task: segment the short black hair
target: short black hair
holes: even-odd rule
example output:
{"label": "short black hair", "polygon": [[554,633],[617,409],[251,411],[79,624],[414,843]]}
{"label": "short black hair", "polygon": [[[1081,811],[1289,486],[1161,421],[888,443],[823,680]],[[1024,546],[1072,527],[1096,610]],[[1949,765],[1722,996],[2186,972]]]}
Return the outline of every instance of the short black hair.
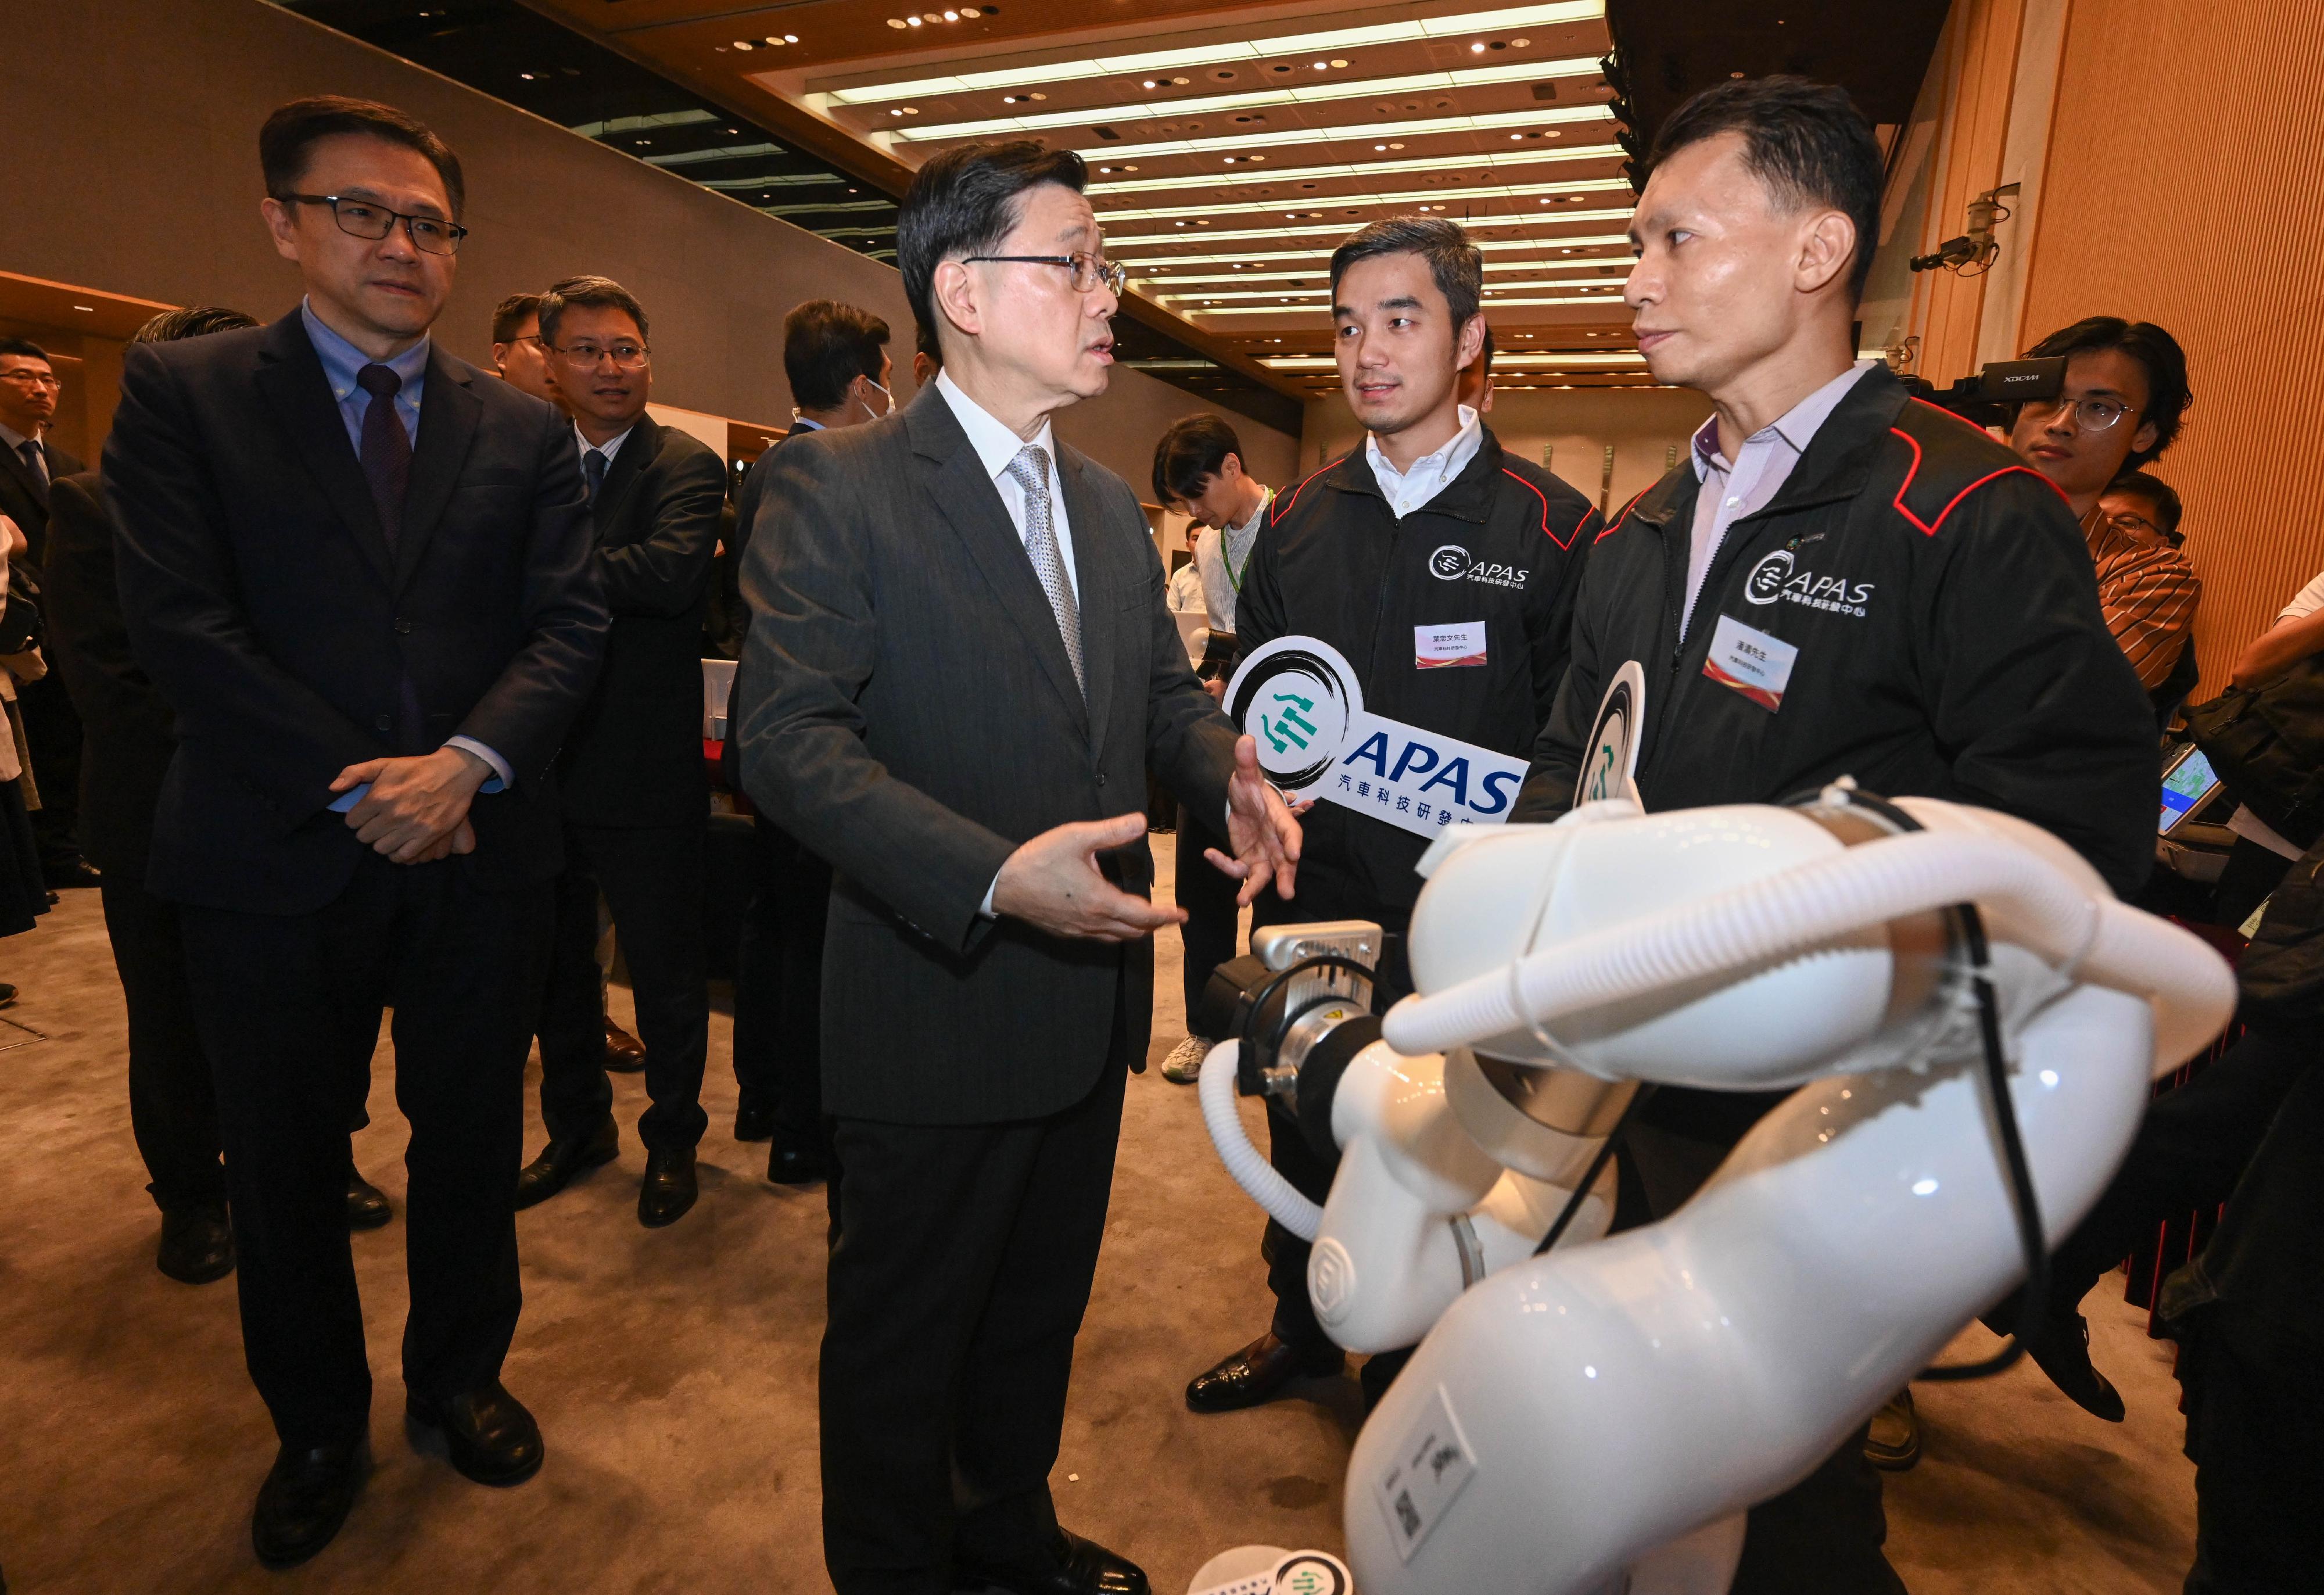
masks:
{"label": "short black hair", "polygon": [[493,309],[491,324],[491,341],[496,344],[507,344],[515,340],[521,327],[529,320],[537,320],[544,296],[535,293],[514,293],[502,300]]}
{"label": "short black hair", "polygon": [[46,350],[32,341],[15,336],[0,336],[0,356],[12,355],[37,359],[46,362],[51,358]]}
{"label": "short black hair", "polygon": [[1219,474],[1228,455],[1241,456],[1241,446],[1232,428],[1217,414],[1204,412],[1183,418],[1170,424],[1157,442],[1152,464],[1152,484],[1157,495],[1166,504],[1175,502],[1189,502],[1202,494],[1206,481]]}
{"label": "short black hair", "polygon": [[648,320],[642,306],[624,287],[611,279],[594,275],[582,275],[561,280],[541,295],[538,307],[540,335],[545,343],[554,346],[557,327],[565,311],[573,306],[622,309],[635,322],[641,343],[648,338]]}
{"label": "short black hair", "polygon": [[202,337],[219,332],[254,327],[262,325],[254,318],[240,310],[218,307],[193,307],[162,312],[148,319],[134,331],[128,341],[134,344],[153,344]]}
{"label": "short black hair", "polygon": [[854,306],[826,299],[803,302],[789,312],[784,322],[783,364],[794,401],[804,410],[828,410],[841,404],[852,382],[858,374],[877,383],[890,330],[883,318]]}
{"label": "short black hair", "polygon": [[1081,156],[1069,150],[1053,150],[1033,140],[959,145],[937,155],[917,171],[900,207],[897,233],[898,263],[917,323],[935,339],[940,325],[933,300],[933,274],[946,258],[989,254],[1001,245],[1020,217],[1024,195],[1045,184],[1056,184],[1080,193],[1086,186],[1087,166]]}
{"label": "short black hair", "polygon": [[460,160],[429,127],[402,111],[383,104],[339,96],[318,96],[294,100],[275,108],[259,132],[259,147],[263,178],[268,195],[281,201],[300,189],[312,146],[325,138],[347,134],[368,136],[417,151],[432,163],[444,184],[456,222],[465,210],[465,185]]}
{"label": "short black hair", "polygon": [[915,352],[927,357],[940,371],[943,359],[941,347],[937,342],[934,329],[924,322],[915,322]]}
{"label": "short black hair", "polygon": [[1692,95],[1658,127],[1646,165],[1647,174],[1680,150],[1727,133],[1741,135],[1744,167],[1761,181],[1776,203],[1792,210],[1815,206],[1838,210],[1850,218],[1855,233],[1850,277],[1850,301],[1859,303],[1879,238],[1885,161],[1873,128],[1844,88],[1794,75],[1724,81]]}
{"label": "short black hair", "polygon": [[2107,485],[2104,494],[2125,494],[2142,498],[2153,506],[2158,519],[2158,529],[2175,542],[2183,511],[2181,497],[2172,486],[2144,470],[2131,470],[2122,474]]}
{"label": "short black hair", "polygon": [[2050,334],[2025,352],[2028,358],[2065,356],[2117,349],[2138,362],[2146,374],[2150,392],[2139,422],[2153,424],[2157,435],[2151,449],[2132,452],[2126,459],[2126,470],[2138,470],[2160,456],[2174,441],[2191,401],[2184,351],[2172,335],[2156,324],[2109,316],[2087,318]]}
{"label": "short black hair", "polygon": [[1434,284],[1446,300],[1452,314],[1456,348],[1461,328],[1479,312],[1482,291],[1482,255],[1460,225],[1444,218],[1397,217],[1371,223],[1347,239],[1333,252],[1330,263],[1330,282],[1335,298],[1343,273],[1359,262],[1388,254],[1409,254],[1419,255],[1429,267]]}

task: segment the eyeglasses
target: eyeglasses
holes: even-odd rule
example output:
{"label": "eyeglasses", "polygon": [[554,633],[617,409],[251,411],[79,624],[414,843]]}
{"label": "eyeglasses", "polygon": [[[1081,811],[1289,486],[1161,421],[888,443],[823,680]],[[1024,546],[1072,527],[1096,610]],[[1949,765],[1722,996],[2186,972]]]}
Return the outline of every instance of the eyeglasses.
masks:
{"label": "eyeglasses", "polygon": [[555,352],[569,364],[584,369],[594,368],[609,357],[618,370],[635,370],[643,368],[650,360],[649,351],[641,345],[626,342],[602,346],[586,343],[556,348]]}
{"label": "eyeglasses", "polygon": [[329,206],[340,231],[372,242],[385,239],[401,221],[416,249],[438,255],[456,255],[469,229],[438,217],[401,214],[372,201],[342,197],[291,193],[279,197],[286,201]]}
{"label": "eyeglasses", "polygon": [[17,368],[0,373],[0,376],[25,383],[36,388],[62,389],[61,379],[51,373],[36,371],[27,368]]}
{"label": "eyeglasses", "polygon": [[2116,527],[2135,536],[2146,536],[2163,541],[2174,548],[2183,547],[2184,533],[2165,530],[2136,512],[2125,511],[2114,512],[2111,518]]}
{"label": "eyeglasses", "polygon": [[2110,428],[2130,410],[2130,407],[2117,401],[2097,397],[2074,400],[2062,398],[2052,402],[2034,401],[2037,411],[2045,411],[2053,415],[2070,410],[2079,429],[2089,432],[2103,431]]}
{"label": "eyeglasses", "polygon": [[1124,290],[1128,268],[1088,252],[1075,252],[1069,255],[1018,255],[966,257],[964,263],[1044,263],[1069,268],[1071,286],[1078,292],[1093,292],[1102,282],[1118,298]]}

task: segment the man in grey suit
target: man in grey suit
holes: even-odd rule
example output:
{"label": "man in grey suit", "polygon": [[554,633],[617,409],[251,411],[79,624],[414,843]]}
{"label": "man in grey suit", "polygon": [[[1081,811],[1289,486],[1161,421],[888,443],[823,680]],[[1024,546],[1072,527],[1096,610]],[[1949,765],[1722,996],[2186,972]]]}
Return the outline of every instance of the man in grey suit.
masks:
{"label": "man in grey suit", "polygon": [[752,613],[739,720],[744,783],[761,808],[835,869],[825,963],[823,1090],[842,1176],[820,1383],[825,1561],[839,1595],[946,1595],[963,1581],[1028,1595],[1143,1595],[1148,1583],[1135,1564],[1058,1526],[1046,1480],[1056,1457],[1072,1356],[1104,1225],[1128,1066],[1142,1066],[1150,1025],[1153,930],[1184,916],[1152,905],[1143,813],[1148,765],[1186,804],[1223,822],[1235,856],[1209,855],[1251,895],[1270,879],[1289,892],[1300,829],[1191,671],[1163,600],[1163,576],[1141,511],[1121,479],[1051,438],[1051,413],[1106,388],[1120,272],[1102,258],[1080,157],[1022,143],[946,151],[917,174],[899,217],[899,263],[918,320],[941,342],[943,376],[896,417],[788,441],[774,458],[742,584]]}

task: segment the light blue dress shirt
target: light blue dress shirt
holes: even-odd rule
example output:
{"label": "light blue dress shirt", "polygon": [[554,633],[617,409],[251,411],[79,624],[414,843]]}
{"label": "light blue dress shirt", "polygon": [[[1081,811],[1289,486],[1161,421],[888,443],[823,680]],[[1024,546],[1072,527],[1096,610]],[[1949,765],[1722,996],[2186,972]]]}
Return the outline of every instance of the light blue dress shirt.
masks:
{"label": "light blue dress shirt", "polygon": [[[431,344],[428,337],[387,362],[377,362],[330,328],[315,315],[309,301],[302,300],[300,314],[346,427],[351,446],[360,460],[362,430],[373,396],[356,383],[357,373],[369,364],[384,364],[402,380],[393,401],[408,438],[416,448],[421,401]],[[444,745],[461,748],[482,759],[493,772],[478,790],[496,793],[514,784],[512,771],[495,751],[473,738],[455,734]],[[367,782],[340,796],[328,807],[341,813],[352,808],[370,789]]]}

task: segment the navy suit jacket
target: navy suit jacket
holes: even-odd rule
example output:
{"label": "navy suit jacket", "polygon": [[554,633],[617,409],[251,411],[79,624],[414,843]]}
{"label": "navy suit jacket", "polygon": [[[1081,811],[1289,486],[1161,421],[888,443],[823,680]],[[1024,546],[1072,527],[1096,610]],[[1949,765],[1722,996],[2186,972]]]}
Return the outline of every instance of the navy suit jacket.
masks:
{"label": "navy suit jacket", "polygon": [[406,678],[416,692],[427,748],[463,733],[496,751],[515,773],[511,789],[475,800],[475,853],[450,862],[489,890],[547,878],[562,865],[554,759],[597,675],[607,624],[571,426],[558,410],[432,348],[399,541],[391,549],[318,358],[295,310],[270,327],[128,348],[103,483],[119,527],[119,591],[134,654],[175,710],[180,744],[161,787],[148,883],[161,897],[207,907],[283,915],[315,911],[343,890],[364,849],[331,804],[330,783],[346,765],[392,754],[395,705]]}

